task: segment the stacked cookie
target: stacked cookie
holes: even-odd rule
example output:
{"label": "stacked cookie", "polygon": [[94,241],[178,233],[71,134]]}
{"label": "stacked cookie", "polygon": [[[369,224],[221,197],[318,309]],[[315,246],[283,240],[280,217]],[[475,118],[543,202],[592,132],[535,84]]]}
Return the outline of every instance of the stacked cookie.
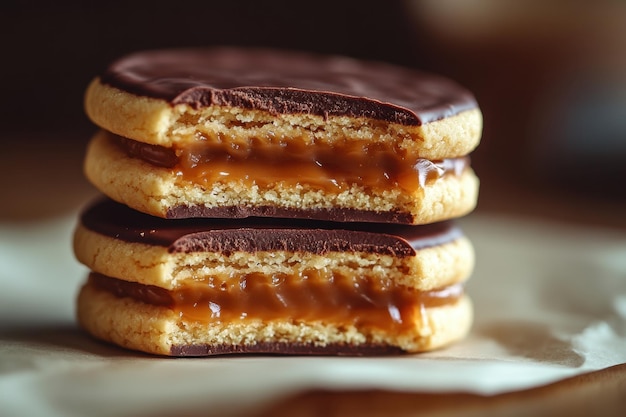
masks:
{"label": "stacked cookie", "polygon": [[127,56],[113,63],[88,86],[85,103],[88,116],[101,128],[89,144],[85,164],[86,177],[107,197],[84,210],[75,234],[74,247],[77,258],[92,270],[78,297],[78,321],[93,336],[129,348],[162,355],[197,356],[243,352],[294,354],[369,354],[424,351],[437,348],[464,337],[472,323],[472,307],[463,285],[472,272],[474,257],[470,242],[451,220],[469,213],[475,207],[479,186],[467,156],[480,142],[482,117],[473,95],[448,79],[384,64],[277,51],[219,48],[145,51]]}

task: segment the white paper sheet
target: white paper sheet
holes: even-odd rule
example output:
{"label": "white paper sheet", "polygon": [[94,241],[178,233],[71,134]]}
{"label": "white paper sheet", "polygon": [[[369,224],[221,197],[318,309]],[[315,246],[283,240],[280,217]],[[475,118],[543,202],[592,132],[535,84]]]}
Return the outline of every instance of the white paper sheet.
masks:
{"label": "white paper sheet", "polygon": [[372,388],[426,392],[460,391],[483,394],[494,394],[538,386],[564,378],[626,362],[626,233],[486,216],[475,214],[461,221],[462,226],[476,247],[477,266],[467,288],[475,304],[475,323],[469,338],[448,348],[428,354],[375,358],[230,356],[226,357],[171,359],[143,355],[96,342],[77,329],[74,319],[74,297],[88,270],[74,261],[70,243],[76,213],[65,218],[36,223],[0,224],[0,411],[3,416],[147,416],[205,412],[209,415],[239,415],[287,395],[309,388],[342,389]]}

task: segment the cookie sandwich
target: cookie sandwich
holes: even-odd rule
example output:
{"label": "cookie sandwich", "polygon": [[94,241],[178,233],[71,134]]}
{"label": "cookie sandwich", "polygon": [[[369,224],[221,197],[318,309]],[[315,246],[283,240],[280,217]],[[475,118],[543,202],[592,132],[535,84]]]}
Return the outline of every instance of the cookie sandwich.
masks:
{"label": "cookie sandwich", "polygon": [[87,115],[101,128],[90,141],[85,161],[86,176],[106,196],[83,211],[75,233],[74,248],[77,258],[92,271],[78,298],[78,322],[93,336],[129,348],[162,355],[197,356],[246,352],[292,354],[371,354],[433,350],[463,338],[472,324],[472,307],[463,285],[473,270],[474,255],[471,244],[452,220],[472,212],[478,196],[478,180],[470,165],[469,153],[479,144],[482,125],[481,113],[472,94],[446,78],[379,63],[280,51],[221,48],[162,50],[134,53],[113,63],[88,86],[85,101]]}
{"label": "cookie sandwich", "polygon": [[478,183],[466,156],[479,143],[482,124],[481,114],[471,93],[443,78],[376,63],[364,63],[345,58],[312,56],[253,50],[216,49],[218,50],[187,50],[142,52],[116,61],[89,85],[86,95],[86,113],[102,130],[93,138],[86,156],[86,173],[90,181],[110,197],[137,210],[164,218],[269,216],[423,224],[466,215],[475,207]]}

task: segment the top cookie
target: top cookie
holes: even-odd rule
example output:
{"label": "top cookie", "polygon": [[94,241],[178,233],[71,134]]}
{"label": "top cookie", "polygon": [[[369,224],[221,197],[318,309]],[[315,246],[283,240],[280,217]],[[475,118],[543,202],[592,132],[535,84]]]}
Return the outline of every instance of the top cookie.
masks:
{"label": "top cookie", "polygon": [[473,95],[453,81],[437,76],[380,63],[364,62],[342,57],[331,57],[256,49],[215,48],[145,51],[126,56],[110,65],[104,73],[94,79],[87,90],[85,103],[87,115],[103,129],[133,140],[169,148],[200,141],[228,141],[239,147],[250,146],[251,140],[267,143],[297,142],[306,145],[314,143],[328,144],[361,141],[383,144],[409,157],[436,160],[467,155],[479,144],[482,126],[482,116]]}

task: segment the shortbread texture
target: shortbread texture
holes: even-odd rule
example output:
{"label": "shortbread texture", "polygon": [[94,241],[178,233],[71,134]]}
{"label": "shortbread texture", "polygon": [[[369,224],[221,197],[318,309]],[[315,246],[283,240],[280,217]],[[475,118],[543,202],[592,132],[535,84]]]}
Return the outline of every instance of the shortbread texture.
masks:
{"label": "shortbread texture", "polygon": [[245,144],[252,138],[268,142],[275,141],[299,141],[329,144],[354,140],[368,142],[389,143],[400,152],[432,160],[465,156],[475,149],[480,142],[483,122],[481,111],[477,108],[463,111],[455,115],[417,126],[410,126],[361,117],[337,116],[324,117],[310,114],[273,114],[260,110],[214,105],[197,109],[187,104],[173,105],[164,100],[136,95],[102,83],[97,77],[90,84],[85,95],[85,111],[95,124],[118,135],[141,142],[168,147],[183,145],[197,141],[216,141],[225,138],[233,143]]}
{"label": "shortbread texture", "polygon": [[204,281],[213,278],[221,280],[235,280],[246,275],[261,274],[266,276],[281,275],[297,276],[308,271],[315,271],[329,277],[335,275],[360,277],[384,283],[404,286],[421,291],[428,291],[463,282],[469,277],[474,267],[474,249],[469,240],[462,236],[450,242],[417,250],[414,256],[400,257],[362,252],[332,252],[322,255],[308,252],[272,251],[258,251],[253,253],[234,251],[229,253],[209,252],[172,253],[165,247],[124,241],[100,234],[79,225],[74,236],[74,250],[78,260],[95,272],[108,276],[145,285],[152,285],[169,290],[176,289],[187,282]]}

